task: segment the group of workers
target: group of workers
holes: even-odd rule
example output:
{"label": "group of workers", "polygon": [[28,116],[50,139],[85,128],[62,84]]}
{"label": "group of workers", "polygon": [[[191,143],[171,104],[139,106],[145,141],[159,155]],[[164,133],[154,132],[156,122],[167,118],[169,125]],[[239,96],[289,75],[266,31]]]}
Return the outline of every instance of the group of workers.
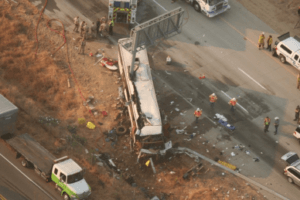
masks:
{"label": "group of workers", "polygon": [[[91,33],[91,36],[95,38],[100,33],[102,34],[106,29],[107,25],[107,21],[105,17],[102,17],[100,20],[98,17],[97,23],[93,22],[91,28],[89,28],[88,24],[84,21],[79,22],[79,16],[78,16],[74,18],[74,27],[73,31],[75,32],[79,32],[80,30],[80,35],[86,39],[88,38],[88,34]],[[114,24],[113,20],[111,20],[108,22],[109,30],[109,34],[112,35],[113,35],[113,28]]]}
{"label": "group of workers", "polygon": [[[271,122],[270,118],[267,116],[264,120],[264,133],[269,132],[269,126]],[[209,99],[211,108],[214,108],[214,105],[217,100],[217,95],[216,97],[215,93],[211,93],[213,94],[209,95]],[[236,104],[237,106],[237,102],[236,98],[232,98],[228,103],[230,105],[230,109],[233,113],[235,109]],[[196,123],[198,123],[199,116],[200,118],[202,114],[202,109],[199,108],[198,107],[194,113],[194,115],[196,119]],[[274,125],[275,129],[274,134],[275,136],[278,132],[279,122],[279,117],[275,117]],[[300,106],[297,106],[295,113],[295,120],[299,121],[300,107]]]}
{"label": "group of workers", "polygon": [[[271,119],[267,116],[264,120],[264,130],[265,134],[267,132],[269,132],[269,126],[271,122]],[[275,117],[274,125],[275,129],[274,134],[275,136],[278,132],[279,122],[279,117]]]}
{"label": "group of workers", "polygon": [[[260,51],[261,46],[262,48],[263,49],[264,49],[265,41],[265,34],[263,31],[262,33],[259,37],[258,44],[258,48]],[[271,46],[273,42],[272,35],[269,35],[268,39],[267,40],[267,50],[271,51]]]}
{"label": "group of workers", "polygon": [[[82,38],[80,45],[79,53],[77,54],[84,54],[84,50],[86,45],[86,40],[89,38],[89,32],[92,38],[95,38],[100,35],[99,34],[100,32],[102,36],[103,35],[103,31],[106,31],[107,29],[107,21],[105,17],[103,17],[100,19],[98,18],[97,22],[92,22],[92,25],[90,29],[88,25],[85,21],[79,21],[79,16],[78,16],[74,18],[74,27],[73,31],[75,32],[79,32],[80,30],[80,35]],[[108,22],[109,28],[109,35],[113,35],[113,31],[114,21],[112,20]]]}
{"label": "group of workers", "polygon": [[[214,105],[217,100],[217,97],[215,93],[211,93],[213,94],[209,95],[209,99],[211,108],[214,108]],[[228,103],[230,105],[230,109],[233,113],[235,109],[236,104],[237,106],[237,102],[236,98],[232,98]],[[195,118],[196,116],[196,123],[198,123],[198,119],[202,114],[202,109],[199,108],[198,107],[194,113]]]}

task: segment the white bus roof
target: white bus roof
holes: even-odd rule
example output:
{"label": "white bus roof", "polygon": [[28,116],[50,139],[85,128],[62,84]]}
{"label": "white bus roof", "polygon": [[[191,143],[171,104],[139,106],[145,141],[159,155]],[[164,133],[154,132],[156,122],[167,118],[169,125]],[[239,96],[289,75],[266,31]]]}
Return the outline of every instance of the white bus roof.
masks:
{"label": "white bus roof", "polygon": [[[140,63],[138,67],[135,72],[135,80],[133,83],[136,89],[138,98],[139,98],[140,108],[141,112],[145,115],[150,123],[145,123],[145,125],[140,131],[140,136],[157,135],[162,133],[162,125],[159,108],[156,97],[156,95],[152,79],[147,52],[148,51],[144,49],[137,52],[136,56],[139,60]],[[130,80],[128,75],[130,68],[126,67],[131,65],[132,58],[132,54],[125,49],[121,44],[120,47],[120,54],[122,58],[124,69],[126,76],[127,81]],[[122,39],[123,42],[130,42],[130,39]],[[133,95],[134,91],[128,91]],[[129,90],[132,90],[132,87],[129,86]],[[135,112],[135,117],[137,114]]]}

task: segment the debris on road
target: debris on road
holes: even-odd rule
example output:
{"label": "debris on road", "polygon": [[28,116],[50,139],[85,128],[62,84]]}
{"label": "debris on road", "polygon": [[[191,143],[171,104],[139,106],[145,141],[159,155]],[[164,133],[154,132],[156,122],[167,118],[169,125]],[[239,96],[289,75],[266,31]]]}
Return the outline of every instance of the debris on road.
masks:
{"label": "debris on road", "polygon": [[227,118],[223,115],[216,113],[214,117],[214,119],[223,120],[221,121],[227,122]]}
{"label": "debris on road", "polygon": [[166,74],[171,75],[171,73],[169,73],[169,72],[165,70]]}
{"label": "debris on road", "polygon": [[181,129],[176,129],[176,133],[179,134],[183,134],[184,133],[184,129],[179,130]]}

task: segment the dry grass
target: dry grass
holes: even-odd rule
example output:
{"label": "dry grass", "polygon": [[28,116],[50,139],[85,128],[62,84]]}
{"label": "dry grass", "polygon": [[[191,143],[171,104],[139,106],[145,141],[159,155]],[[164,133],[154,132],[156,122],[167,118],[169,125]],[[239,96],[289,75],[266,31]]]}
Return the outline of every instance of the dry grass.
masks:
{"label": "dry grass", "polygon": [[[74,91],[67,91],[67,74],[62,69],[58,67],[49,55],[49,51],[43,50],[38,53],[37,59],[35,59],[35,52],[36,44],[33,39],[34,33],[34,26],[11,11],[12,7],[6,7],[1,9],[0,14],[0,30],[2,30],[0,34],[0,71],[3,79],[11,85],[9,86],[16,86],[25,98],[31,99],[44,106],[46,110],[53,112],[59,112],[60,110],[64,110],[68,111],[74,109],[79,106],[79,102],[73,97],[75,96]],[[41,29],[45,28],[45,20],[42,20],[39,26]],[[2,88],[0,92],[5,95],[8,92],[7,89]],[[43,45],[44,41],[41,40],[41,49],[46,49]],[[39,38],[46,38],[43,34],[39,33]],[[66,59],[62,55],[60,59]],[[32,10],[37,10],[33,6]],[[25,13],[27,11],[23,8]]]}

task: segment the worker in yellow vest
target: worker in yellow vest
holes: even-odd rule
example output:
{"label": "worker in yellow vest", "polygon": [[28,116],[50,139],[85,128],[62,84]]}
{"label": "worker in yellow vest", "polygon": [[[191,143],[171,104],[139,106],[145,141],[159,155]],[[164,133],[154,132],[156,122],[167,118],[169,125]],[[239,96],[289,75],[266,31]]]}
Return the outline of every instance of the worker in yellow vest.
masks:
{"label": "worker in yellow vest", "polygon": [[194,114],[196,118],[196,123],[198,123],[198,119],[202,114],[202,109],[197,108],[195,112],[194,113]]}
{"label": "worker in yellow vest", "polygon": [[265,40],[264,32],[259,36],[258,45],[259,50],[261,46],[263,49],[264,47],[264,38]]}
{"label": "worker in yellow vest", "polygon": [[269,132],[268,129],[271,121],[269,117],[267,116],[264,120],[264,132],[266,132],[264,133]]}
{"label": "worker in yellow vest", "polygon": [[113,35],[113,30],[114,22],[112,19],[109,23],[109,35],[113,36],[111,35]]}
{"label": "worker in yellow vest", "polygon": [[232,98],[229,102],[229,105],[231,105],[231,111],[234,112],[235,107],[237,103],[237,102],[236,98]]}
{"label": "worker in yellow vest", "polygon": [[213,109],[214,107],[214,105],[217,99],[217,95],[216,97],[215,93],[213,93],[209,96],[210,102],[210,104]]}
{"label": "worker in yellow vest", "polygon": [[267,45],[267,50],[271,51],[271,46],[273,41],[272,36],[273,35],[269,35],[268,40],[267,38],[267,43],[268,47]]}

